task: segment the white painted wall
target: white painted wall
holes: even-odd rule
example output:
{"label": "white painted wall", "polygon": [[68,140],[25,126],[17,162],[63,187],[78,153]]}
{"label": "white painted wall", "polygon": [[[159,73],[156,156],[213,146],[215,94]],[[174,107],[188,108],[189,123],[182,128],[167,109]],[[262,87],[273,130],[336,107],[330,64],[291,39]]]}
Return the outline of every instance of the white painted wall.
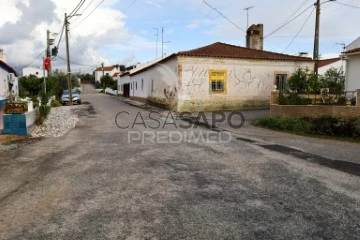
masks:
{"label": "white painted wall", "polygon": [[[311,62],[268,61],[256,60],[219,59],[203,58],[182,58],[179,58],[179,65],[182,65],[182,87],[179,94],[179,100],[188,100],[192,99],[201,100],[238,100],[265,99],[269,98],[276,82],[276,74],[287,74],[288,78],[299,67],[313,70],[314,66]],[[209,74],[209,70],[227,70],[227,94],[217,94],[211,93]]]}
{"label": "white painted wall", "polygon": [[342,68],[345,74],[346,72],[346,61],[344,60],[340,60],[336,62],[325,66],[320,68],[319,69],[318,71],[319,75],[324,75],[326,71],[330,70],[331,68],[335,68],[339,70],[342,66]]}
{"label": "white painted wall", "polygon": [[358,55],[353,55],[347,56],[347,65],[346,82],[345,87],[346,91],[354,91],[358,89],[360,89],[360,53],[356,54]]}
{"label": "white painted wall", "polygon": [[[7,99],[8,99],[9,93],[9,88],[8,81],[7,77],[9,73],[7,71],[0,67],[0,100]],[[15,75],[15,79],[13,89],[15,93],[15,96],[18,96],[19,92],[18,81],[18,79]]]}
{"label": "white painted wall", "polygon": [[[158,98],[165,98],[171,94],[169,93],[175,94],[178,88],[177,69],[177,58],[173,58],[163,63],[157,63],[152,67],[145,70],[138,69],[130,70],[131,76],[125,76],[120,78],[120,84],[130,83],[130,97],[136,97],[143,98],[145,99],[149,97]],[[124,93],[119,85],[119,95]]]}
{"label": "white painted wall", "polygon": [[[44,73],[43,69],[30,67],[29,67],[22,69],[22,76],[28,76],[33,75],[39,77],[37,78],[42,78],[44,77]],[[45,77],[47,77],[47,71],[45,71]]]}

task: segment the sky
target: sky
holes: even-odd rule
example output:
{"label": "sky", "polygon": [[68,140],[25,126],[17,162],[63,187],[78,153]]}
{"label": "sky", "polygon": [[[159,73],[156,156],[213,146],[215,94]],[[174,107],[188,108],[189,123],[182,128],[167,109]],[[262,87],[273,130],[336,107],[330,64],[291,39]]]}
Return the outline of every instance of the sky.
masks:
{"label": "sky", "polygon": [[[249,17],[249,24],[264,24],[264,50],[294,55],[300,52],[307,52],[312,56],[313,51],[315,16],[314,0],[167,0],[86,0],[78,12],[79,16],[70,17],[69,38],[71,67],[74,72],[90,72],[103,63],[106,65],[146,63],[163,54],[167,55],[200,47],[217,42],[222,42],[239,46],[245,46],[245,31],[247,27],[247,12]],[[70,14],[81,0],[0,0],[0,48],[4,49],[8,63],[20,72],[23,67],[40,67],[46,44],[46,31],[50,30],[51,36],[59,47],[59,54],[53,61],[53,69],[66,70],[65,62],[66,56],[64,35],[60,34],[63,26],[65,13]],[[339,0],[332,2],[324,0],[321,5],[320,30],[320,58],[336,57],[342,52],[342,44],[348,45],[360,36],[359,28],[360,0]],[[243,9],[253,7],[248,11]]]}

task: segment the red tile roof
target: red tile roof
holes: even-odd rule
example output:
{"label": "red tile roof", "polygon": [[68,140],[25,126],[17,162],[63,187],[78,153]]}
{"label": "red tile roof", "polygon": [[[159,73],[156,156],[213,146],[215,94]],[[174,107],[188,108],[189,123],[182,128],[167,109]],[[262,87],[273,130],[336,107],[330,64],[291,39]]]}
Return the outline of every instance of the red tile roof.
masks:
{"label": "red tile roof", "polygon": [[290,61],[314,61],[310,58],[306,57],[302,57],[277,53],[271,52],[252,49],[223,43],[217,41],[216,43],[203,47],[187,51],[183,51],[178,53],[179,56],[207,57],[220,58],[250,59],[265,60]]}
{"label": "red tile roof", "polygon": [[354,53],[360,52],[360,48],[357,48],[350,50],[346,52],[345,53],[345,54]]}
{"label": "red tile roof", "polygon": [[112,71],[115,67],[116,66],[105,67],[107,66],[103,67],[105,68],[99,67],[94,71]]}
{"label": "red tile roof", "polygon": [[118,73],[114,73],[112,77],[117,77],[121,75],[121,73],[117,72]]}
{"label": "red tile roof", "polygon": [[16,77],[17,75],[18,77],[18,73],[10,66],[6,63],[4,61],[0,60],[0,67],[2,66],[4,69],[10,73],[14,73]]}
{"label": "red tile roof", "polygon": [[319,68],[329,65],[336,62],[340,61],[342,59],[339,57],[335,58],[327,59],[319,60],[318,65]]}

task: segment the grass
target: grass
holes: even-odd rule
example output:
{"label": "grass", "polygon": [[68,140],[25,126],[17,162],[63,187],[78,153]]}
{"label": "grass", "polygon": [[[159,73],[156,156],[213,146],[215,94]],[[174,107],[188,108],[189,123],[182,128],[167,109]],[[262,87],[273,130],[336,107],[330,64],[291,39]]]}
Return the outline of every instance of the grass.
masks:
{"label": "grass", "polygon": [[[276,117],[267,117],[257,121],[254,125],[260,127],[304,136],[321,138],[322,139],[327,139],[336,140],[360,143],[359,131],[360,132],[357,128],[359,127],[359,119],[352,120],[350,121],[339,118],[331,117],[325,117],[318,119],[312,119],[296,117],[285,117],[280,116]],[[346,122],[341,128],[340,122]],[[332,122],[328,123],[330,119]]]}

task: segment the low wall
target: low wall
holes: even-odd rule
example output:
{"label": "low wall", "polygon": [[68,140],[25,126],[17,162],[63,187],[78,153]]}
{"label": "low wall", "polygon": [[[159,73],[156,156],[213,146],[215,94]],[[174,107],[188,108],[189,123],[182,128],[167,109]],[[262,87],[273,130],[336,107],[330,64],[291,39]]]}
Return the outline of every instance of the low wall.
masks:
{"label": "low wall", "polygon": [[113,90],[110,88],[106,88],[105,91],[106,94],[115,95],[116,97],[117,93],[117,90]]}
{"label": "low wall", "polygon": [[36,110],[29,112],[24,113],[26,114],[4,114],[3,116],[4,128],[2,132],[3,134],[22,135],[26,136],[29,132],[30,133],[35,126],[36,117],[37,113],[37,109],[34,109]]}
{"label": "low wall", "polygon": [[270,116],[296,116],[301,117],[318,118],[331,115],[331,116],[342,117],[349,119],[356,118],[360,118],[360,107],[352,106],[339,106],[317,105],[282,105],[272,104],[270,108]]}
{"label": "low wall", "polygon": [[348,106],[326,105],[278,105],[279,95],[279,91],[273,91],[271,95],[270,116],[293,116],[315,118],[319,118],[325,116],[331,116],[347,118],[347,119],[360,118],[360,88],[356,92],[356,106]]}

